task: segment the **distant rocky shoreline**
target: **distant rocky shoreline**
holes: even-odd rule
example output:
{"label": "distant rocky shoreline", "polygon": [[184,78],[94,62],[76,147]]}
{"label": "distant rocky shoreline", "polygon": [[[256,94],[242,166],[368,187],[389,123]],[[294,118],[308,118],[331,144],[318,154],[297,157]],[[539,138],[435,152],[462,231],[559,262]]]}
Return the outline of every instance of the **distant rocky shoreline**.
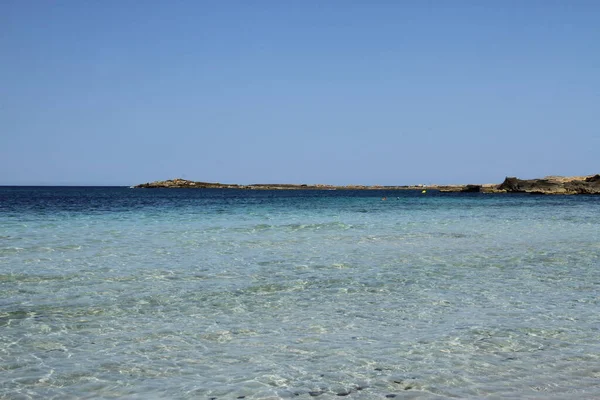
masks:
{"label": "distant rocky shoreline", "polygon": [[597,175],[578,177],[564,177],[552,176],[540,179],[523,180],[513,177],[507,177],[503,183],[498,186],[498,190],[503,192],[516,193],[545,194],[564,194],[568,195],[577,194],[600,194],[600,175],[596,174]]}
{"label": "distant rocky shoreline", "polygon": [[[339,185],[317,184],[253,184],[247,185],[216,183],[212,182],[200,182],[177,178],[175,179],[145,183],[134,186],[134,188],[189,188],[212,189],[232,189],[255,190],[425,190],[429,189],[434,190],[452,191],[480,191],[485,190],[485,186],[495,186],[493,185],[416,185],[396,186],[374,185]],[[477,186],[477,190],[471,189]]]}
{"label": "distant rocky shoreline", "polygon": [[347,185],[343,186],[322,184],[261,184],[241,185],[193,181],[178,178],[169,180],[144,183],[132,187],[137,188],[178,188],[221,189],[264,190],[438,190],[443,192],[488,193],[519,193],[542,194],[600,194],[600,174],[587,176],[569,177],[552,176],[539,179],[522,180],[515,177],[508,177],[500,184],[436,185],[409,185],[405,186],[359,185]]}

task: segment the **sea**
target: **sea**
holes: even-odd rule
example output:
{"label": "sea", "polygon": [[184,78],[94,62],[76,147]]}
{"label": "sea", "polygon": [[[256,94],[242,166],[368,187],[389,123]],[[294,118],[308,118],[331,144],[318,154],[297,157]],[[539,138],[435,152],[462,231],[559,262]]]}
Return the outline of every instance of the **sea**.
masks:
{"label": "sea", "polygon": [[133,189],[126,187],[0,187],[0,399],[337,399],[344,397],[351,399],[600,399],[600,197],[370,190],[358,191],[329,190]]}

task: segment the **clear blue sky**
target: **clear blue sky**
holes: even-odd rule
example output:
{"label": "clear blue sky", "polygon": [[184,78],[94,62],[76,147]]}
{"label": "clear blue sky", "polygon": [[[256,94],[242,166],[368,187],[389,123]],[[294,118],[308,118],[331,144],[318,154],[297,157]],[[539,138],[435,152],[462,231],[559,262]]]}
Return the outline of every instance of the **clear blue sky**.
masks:
{"label": "clear blue sky", "polygon": [[92,184],[127,185],[174,177],[231,183],[266,183],[270,182],[358,184],[479,183],[502,181],[507,174],[527,178],[553,174],[572,175],[600,173],[600,0],[438,1],[151,1],[54,1],[4,0],[0,2],[0,184]]}

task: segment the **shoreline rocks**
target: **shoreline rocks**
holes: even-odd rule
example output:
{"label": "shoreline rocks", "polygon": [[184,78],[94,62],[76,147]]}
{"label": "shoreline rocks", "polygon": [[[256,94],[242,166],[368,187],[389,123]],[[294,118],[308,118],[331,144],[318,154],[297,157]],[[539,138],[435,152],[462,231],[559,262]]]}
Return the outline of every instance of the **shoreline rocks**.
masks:
{"label": "shoreline rocks", "polygon": [[270,184],[253,184],[247,185],[231,184],[227,184],[215,182],[199,182],[178,178],[162,181],[158,181],[140,184],[133,186],[133,188],[191,188],[232,189],[255,190],[406,190],[439,189],[446,188],[450,190],[458,191],[464,187],[460,185],[444,186],[426,186],[421,185],[403,186],[393,186],[373,185],[369,186],[363,185],[344,185],[312,184],[289,184],[285,183],[281,184],[274,183]]}
{"label": "shoreline rocks", "polygon": [[498,187],[499,190],[511,193],[549,194],[600,194],[600,175],[582,177],[573,177],[569,178],[563,177],[548,177],[541,179],[522,180],[515,177],[507,177]]}
{"label": "shoreline rocks", "polygon": [[500,184],[489,184],[477,185],[473,184],[461,185],[409,185],[405,186],[359,185],[347,185],[343,186],[322,184],[255,184],[245,185],[195,181],[187,180],[179,178],[162,181],[149,182],[133,186],[133,188],[184,188],[217,189],[266,190],[423,190],[437,190],[443,192],[482,193],[519,193],[542,194],[562,194],[566,195],[579,194],[600,194],[600,175],[578,177],[562,177],[552,176],[539,179],[533,179],[525,180],[514,177],[508,177]]}

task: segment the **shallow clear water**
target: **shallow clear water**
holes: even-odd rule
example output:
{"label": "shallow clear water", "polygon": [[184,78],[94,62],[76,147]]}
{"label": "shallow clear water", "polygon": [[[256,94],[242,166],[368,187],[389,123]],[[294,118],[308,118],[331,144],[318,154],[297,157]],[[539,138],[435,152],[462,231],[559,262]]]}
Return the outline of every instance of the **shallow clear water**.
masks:
{"label": "shallow clear water", "polygon": [[4,188],[0,188],[0,398],[194,398],[215,399],[340,398],[380,399],[395,395],[399,398],[600,398],[600,197],[457,194],[406,192],[159,190],[136,190],[125,188]]}

